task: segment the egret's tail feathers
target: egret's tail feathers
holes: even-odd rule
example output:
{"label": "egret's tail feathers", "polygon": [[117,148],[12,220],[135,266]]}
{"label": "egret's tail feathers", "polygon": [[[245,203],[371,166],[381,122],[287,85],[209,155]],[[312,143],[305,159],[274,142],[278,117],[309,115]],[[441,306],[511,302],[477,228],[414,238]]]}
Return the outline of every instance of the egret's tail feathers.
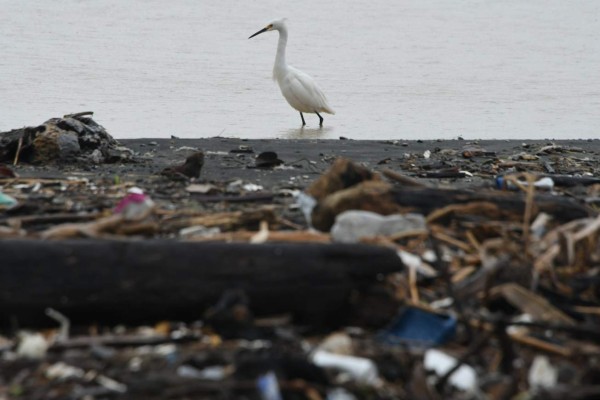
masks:
{"label": "egret's tail feathers", "polygon": [[323,112],[330,114],[335,115],[335,112],[331,107],[327,106],[323,108],[322,111]]}

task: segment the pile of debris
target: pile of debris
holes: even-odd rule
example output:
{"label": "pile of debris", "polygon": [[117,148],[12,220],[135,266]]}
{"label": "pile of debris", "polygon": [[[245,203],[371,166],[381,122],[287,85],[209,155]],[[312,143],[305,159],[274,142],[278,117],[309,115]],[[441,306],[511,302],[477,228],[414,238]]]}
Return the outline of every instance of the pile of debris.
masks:
{"label": "pile of debris", "polygon": [[[431,155],[413,158],[394,171],[387,161],[379,172],[341,157],[328,159],[329,168],[305,187],[271,186],[241,180],[207,181],[198,177],[209,155],[196,149],[185,163],[130,180],[99,178],[20,178],[0,169],[0,255],[0,310],[4,316],[5,335],[0,337],[0,398],[134,398],[363,399],[591,399],[600,397],[600,215],[600,179],[596,176],[555,173],[559,165],[524,168],[527,157],[508,168],[507,162],[471,146],[461,158],[491,157],[478,166],[496,177],[494,185],[439,187],[420,179]],[[289,167],[275,154],[262,155],[272,169]],[[16,324],[46,327],[37,331],[17,329]]]}
{"label": "pile of debris", "polygon": [[56,162],[67,163],[77,161],[96,164],[122,162],[132,159],[132,151],[120,145],[105,129],[91,118],[93,112],[83,112],[75,114],[66,115],[62,118],[53,118],[38,126],[16,129],[6,132],[0,132],[0,162],[16,164],[20,161],[40,165]]}

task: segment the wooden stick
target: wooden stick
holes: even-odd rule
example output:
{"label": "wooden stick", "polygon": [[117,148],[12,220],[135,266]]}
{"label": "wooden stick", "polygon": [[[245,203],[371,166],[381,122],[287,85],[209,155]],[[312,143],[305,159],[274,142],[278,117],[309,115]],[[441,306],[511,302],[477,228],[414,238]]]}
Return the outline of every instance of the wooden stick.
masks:
{"label": "wooden stick", "polygon": [[397,182],[407,186],[418,187],[425,187],[425,184],[406,176],[396,172],[390,169],[384,169],[382,172],[384,176],[385,176],[389,179]]}
{"label": "wooden stick", "polygon": [[454,238],[449,235],[442,232],[438,231],[437,232],[433,231],[432,234],[435,238],[445,243],[459,248],[463,250],[468,253],[473,251],[473,250],[470,245],[467,244],[459,240]]}
{"label": "wooden stick", "polygon": [[92,111],[86,111],[82,112],[76,113],[64,115],[63,119],[64,118],[73,118],[90,115],[91,116],[93,116],[94,112]]}
{"label": "wooden stick", "polygon": [[15,166],[18,164],[20,152],[21,152],[23,141],[23,137],[21,136],[18,141],[18,144],[13,163],[13,166]]}

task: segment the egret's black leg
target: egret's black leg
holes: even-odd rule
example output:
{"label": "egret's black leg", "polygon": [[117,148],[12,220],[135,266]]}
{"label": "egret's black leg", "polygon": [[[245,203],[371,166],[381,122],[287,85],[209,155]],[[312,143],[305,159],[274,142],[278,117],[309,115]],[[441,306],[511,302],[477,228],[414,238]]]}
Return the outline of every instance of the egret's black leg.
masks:
{"label": "egret's black leg", "polygon": [[304,126],[306,125],[305,120],[301,111],[300,113],[302,121],[302,125]]}
{"label": "egret's black leg", "polygon": [[315,111],[315,112],[318,116],[320,120],[320,121],[319,125],[322,126],[323,124],[323,120],[324,120],[319,113]]}

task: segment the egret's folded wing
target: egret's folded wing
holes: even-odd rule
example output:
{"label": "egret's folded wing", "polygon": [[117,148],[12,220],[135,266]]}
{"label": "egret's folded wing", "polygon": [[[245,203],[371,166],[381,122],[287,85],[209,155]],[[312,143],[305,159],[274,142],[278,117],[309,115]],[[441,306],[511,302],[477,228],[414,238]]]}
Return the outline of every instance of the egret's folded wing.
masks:
{"label": "egret's folded wing", "polygon": [[333,114],[334,113],[327,103],[326,97],[318,86],[310,76],[296,69],[290,68],[290,72],[286,77],[286,83],[290,92],[297,101],[302,104],[303,108],[307,109],[307,112],[322,111]]}

